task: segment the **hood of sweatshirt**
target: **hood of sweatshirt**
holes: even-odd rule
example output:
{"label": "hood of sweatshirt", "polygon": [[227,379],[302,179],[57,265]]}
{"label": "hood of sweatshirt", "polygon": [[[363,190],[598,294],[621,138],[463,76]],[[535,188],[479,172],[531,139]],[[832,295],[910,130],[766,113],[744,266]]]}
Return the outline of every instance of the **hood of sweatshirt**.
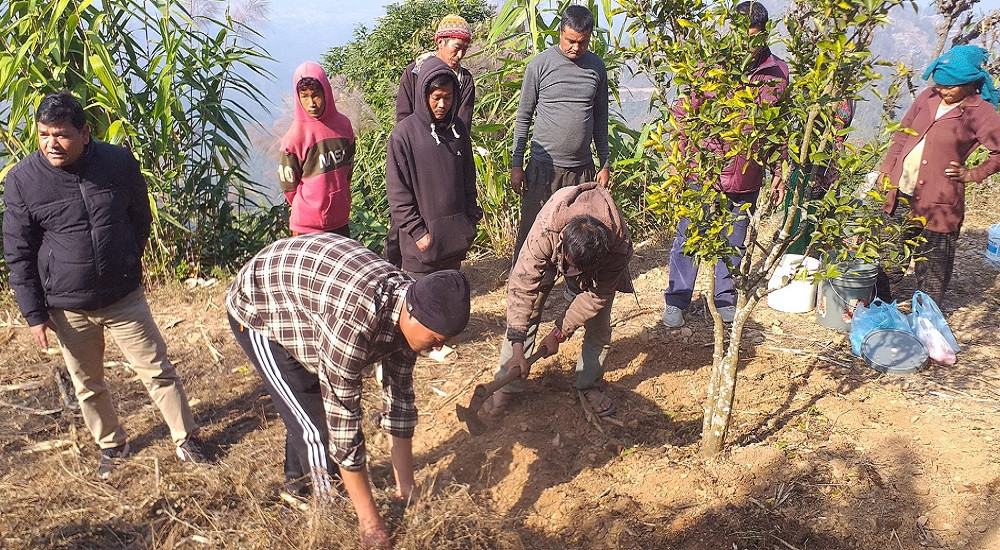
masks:
{"label": "hood of sweatshirt", "polygon": [[[456,74],[441,60],[435,56],[424,61],[418,74],[416,90],[420,91],[418,104],[414,107],[414,113],[420,121],[422,126],[428,129],[435,138],[436,142],[439,142],[438,135],[444,132],[450,132],[455,138],[459,137],[455,124],[461,101],[460,95],[459,84]],[[454,89],[453,102],[450,110],[442,121],[436,121],[428,103],[429,90],[428,86],[432,79],[442,74],[451,79]]]}
{"label": "hood of sweatshirt", "polygon": [[[298,66],[293,77],[293,85],[294,121],[282,140],[281,147],[283,151],[294,154],[301,159],[305,157],[305,151],[316,143],[325,139],[338,138],[353,139],[353,131],[349,119],[337,110],[329,80],[323,68],[317,62],[307,61]],[[319,118],[312,118],[300,103],[296,89],[299,82],[307,76],[318,80],[324,93],[325,109]]]}
{"label": "hood of sweatshirt", "polygon": [[587,214],[592,216],[608,227],[613,240],[609,243],[609,251],[616,253],[624,253],[631,248],[630,236],[620,211],[607,190],[596,182],[588,182],[560,190],[549,199],[553,204],[553,210],[549,227],[553,230],[559,232],[576,216],[582,214]]}

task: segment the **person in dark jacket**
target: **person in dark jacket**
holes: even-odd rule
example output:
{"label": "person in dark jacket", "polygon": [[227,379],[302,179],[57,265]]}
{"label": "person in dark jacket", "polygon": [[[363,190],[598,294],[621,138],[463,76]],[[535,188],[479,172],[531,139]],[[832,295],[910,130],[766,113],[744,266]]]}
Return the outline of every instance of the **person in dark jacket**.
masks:
{"label": "person in dark jacket", "polygon": [[471,130],[475,96],[475,85],[472,73],[460,64],[466,54],[472,39],[471,26],[464,18],[456,14],[449,14],[441,19],[434,37],[436,51],[423,53],[405,68],[401,76],[396,101],[396,122],[401,121],[414,112],[422,98],[422,92],[418,92],[417,82],[424,63],[429,59],[436,57],[445,63],[456,75],[459,84],[456,93],[458,116],[466,126],[467,130]]}
{"label": "person in dark jacket", "polygon": [[47,329],[55,331],[79,401],[84,421],[100,448],[99,477],[107,478],[116,461],[129,453],[126,433],[119,421],[104,375],[104,328],[109,330],[163,415],[182,461],[201,463],[207,462],[196,436],[197,428],[181,381],[167,356],[165,342],[156,326],[142,288],[141,257],[149,236],[152,218],[146,184],[137,161],[128,150],[92,139],[81,104],[67,91],[45,97],[36,112],[39,149],[12,167],[5,180],[3,231],[5,257],[18,306],[41,348],[48,349]]}
{"label": "person in dark jacket", "polygon": [[[726,194],[735,220],[727,238],[729,243],[739,252],[731,258],[733,266],[739,266],[742,262],[750,216],[756,204],[764,179],[764,167],[745,155],[732,157],[732,163],[723,169],[717,189]],[[684,325],[683,312],[691,303],[699,267],[684,252],[690,218],[682,218],[678,225],[670,254],[668,287],[664,292],[665,305],[661,320],[666,327],[676,328]],[[789,83],[788,65],[765,46],[754,51],[754,59],[747,72],[748,81],[762,83],[755,100],[761,105],[778,103]],[[715,289],[713,300],[724,322],[731,323],[736,315],[734,281],[725,262],[720,259],[714,267]],[[762,3],[746,1],[735,6],[736,12],[749,20],[748,35],[753,36],[766,32],[769,15]],[[700,144],[718,150],[719,155],[727,155],[728,144]],[[686,114],[683,101],[678,103],[674,110],[682,119]],[[706,98],[695,96],[691,101],[696,105]],[[687,140],[681,133],[682,144]],[[751,210],[743,211],[748,204]]]}
{"label": "person in dark jacket", "polygon": [[471,142],[466,126],[457,116],[456,92],[459,87],[454,72],[437,58],[425,61],[419,76],[418,85],[422,99],[414,113],[397,124],[388,141],[386,185],[391,217],[390,234],[398,235],[402,270],[417,278],[442,269],[459,269],[476,235],[476,224],[482,217],[482,210],[477,204],[476,173]]}
{"label": "person in dark jacket", "polygon": [[[464,124],[467,131],[471,132],[473,111],[475,100],[475,85],[472,73],[460,64],[471,44],[471,26],[464,18],[456,14],[449,14],[442,18],[435,34],[435,51],[423,53],[405,68],[401,76],[396,99],[396,119],[397,123],[414,113],[416,106],[423,102],[423,92],[418,85],[419,74],[427,60],[438,59],[443,62],[454,72],[458,82],[458,86],[454,94],[457,105],[457,116]],[[397,232],[388,232],[384,253],[386,259],[398,267],[402,266]]]}
{"label": "person in dark jacket", "polygon": [[[880,170],[889,188],[884,210],[898,218],[923,218],[903,238],[909,240],[921,235],[925,238],[914,254],[926,259],[915,263],[916,287],[941,305],[950,282],[959,234],[964,217],[966,184],[980,181],[1000,170],[1000,114],[997,110],[998,94],[991,76],[983,67],[988,53],[977,46],[958,46],[934,61],[923,75],[923,79],[933,79],[933,84],[918,96],[904,117]],[[880,271],[875,293],[884,300],[892,301],[890,282],[897,283],[902,279],[902,272],[888,273]],[[982,145],[988,152],[987,159],[975,168],[968,168],[965,164],[972,152]]]}

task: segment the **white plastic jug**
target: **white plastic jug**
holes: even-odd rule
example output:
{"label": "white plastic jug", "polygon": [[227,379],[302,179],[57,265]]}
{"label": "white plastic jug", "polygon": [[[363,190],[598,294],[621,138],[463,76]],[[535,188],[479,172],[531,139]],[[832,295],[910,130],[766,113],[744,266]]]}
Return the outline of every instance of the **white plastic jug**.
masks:
{"label": "white plastic jug", "polygon": [[986,263],[998,270],[1000,270],[1000,223],[992,225],[989,229],[986,251]]}
{"label": "white plastic jug", "polygon": [[820,261],[814,258],[795,254],[785,254],[781,259],[777,268],[768,283],[768,289],[773,291],[767,297],[767,304],[770,308],[780,311],[791,313],[805,313],[813,309],[816,301],[816,284],[810,281],[796,280],[791,279],[801,267],[808,273],[814,273],[820,269]]}

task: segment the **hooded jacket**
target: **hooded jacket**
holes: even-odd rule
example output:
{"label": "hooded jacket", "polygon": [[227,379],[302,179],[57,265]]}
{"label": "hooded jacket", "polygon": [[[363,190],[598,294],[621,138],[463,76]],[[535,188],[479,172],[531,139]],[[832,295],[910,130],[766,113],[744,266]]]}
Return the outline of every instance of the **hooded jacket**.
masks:
{"label": "hooded jacket", "polygon": [[[416,85],[420,71],[426,61],[432,57],[436,57],[435,52],[428,52],[418,57],[405,68],[401,76],[396,101],[396,121],[399,122],[414,112],[415,94]],[[457,99],[459,103],[458,116],[466,126],[467,130],[471,130],[472,124],[472,118],[475,100],[475,85],[473,76],[469,70],[460,65],[456,74],[459,84],[458,95]]]}
{"label": "hooded jacket", "polygon": [[[320,65],[311,61],[300,64],[293,76],[294,122],[282,138],[279,177],[280,186],[291,207],[289,224],[292,231],[303,233],[330,231],[347,225],[350,217],[350,185],[355,149],[355,139],[350,120],[337,111],[329,80]],[[318,119],[310,116],[298,100],[297,84],[305,77],[315,78],[322,85],[326,107]]]}
{"label": "hooded jacket", "polygon": [[[482,209],[477,205],[476,172],[470,137],[464,124],[457,116],[459,102],[456,96],[451,109],[442,121],[436,121],[428,104],[428,83],[439,74],[447,75],[459,90],[455,74],[441,59],[431,58],[424,63],[416,83],[422,100],[418,102],[414,113],[397,123],[390,137],[387,148],[386,186],[392,224],[389,231],[398,231],[403,270],[416,273],[429,273],[464,259],[476,235],[475,225],[482,217]],[[428,250],[420,251],[415,242],[428,233],[432,236]]]}
{"label": "hooded jacket", "polygon": [[48,308],[68,309],[88,311],[108,307],[140,287],[142,279],[141,257],[149,236],[152,220],[148,191],[137,161],[127,149],[91,139],[80,159],[69,170],[52,166],[39,150],[20,161],[6,176],[4,193],[3,239],[6,262],[11,273],[10,280],[20,310],[31,327],[49,320]]}
{"label": "hooded jacket", "polygon": [[578,294],[566,310],[555,322],[568,336],[593,318],[605,307],[616,291],[634,292],[627,268],[633,253],[632,241],[620,211],[605,188],[596,183],[590,182],[557,190],[541,209],[526,238],[524,246],[517,258],[509,277],[507,303],[507,338],[513,342],[524,342],[535,301],[541,293],[547,294],[553,286],[562,257],[562,230],[576,216],[585,214],[592,216],[609,228],[611,237],[608,246],[608,253],[598,267],[595,278],[590,288]]}

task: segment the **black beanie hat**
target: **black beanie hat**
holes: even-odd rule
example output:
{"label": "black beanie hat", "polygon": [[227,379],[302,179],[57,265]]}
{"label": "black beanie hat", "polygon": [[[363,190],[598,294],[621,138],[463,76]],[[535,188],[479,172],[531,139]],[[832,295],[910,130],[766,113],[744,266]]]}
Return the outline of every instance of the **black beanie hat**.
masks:
{"label": "black beanie hat", "polygon": [[464,274],[455,270],[442,270],[425,276],[411,285],[406,294],[407,310],[423,326],[441,335],[449,338],[460,334],[467,326],[470,316],[470,289],[468,280]]}

